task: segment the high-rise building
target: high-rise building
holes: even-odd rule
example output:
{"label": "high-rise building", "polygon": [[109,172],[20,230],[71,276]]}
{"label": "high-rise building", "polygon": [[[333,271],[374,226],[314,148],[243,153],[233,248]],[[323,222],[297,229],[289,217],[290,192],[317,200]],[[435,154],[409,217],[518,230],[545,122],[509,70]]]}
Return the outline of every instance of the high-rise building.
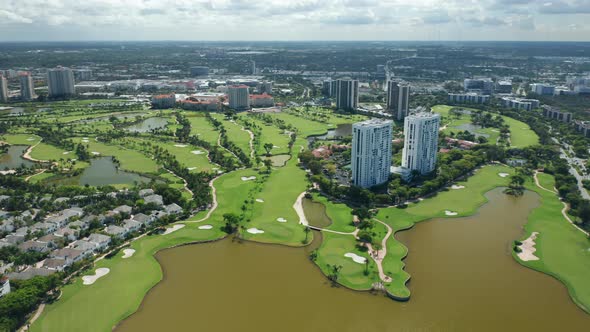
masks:
{"label": "high-rise building", "polygon": [[273,82],[265,81],[258,83],[257,88],[260,94],[261,93],[272,94]]}
{"label": "high-rise building", "polygon": [[377,65],[376,70],[376,78],[381,79],[385,79],[386,77],[386,66],[384,65]]}
{"label": "high-rise building", "polygon": [[387,181],[391,172],[392,154],[392,142],[393,122],[390,120],[371,119],[363,122],[355,123],[353,127],[352,154],[352,184],[358,186],[366,188],[381,184]]}
{"label": "high-rise building", "polygon": [[474,92],[485,95],[492,95],[494,92],[494,81],[490,78],[476,78],[472,79],[464,79],[464,90],[467,92]]}
{"label": "high-rise building", "polygon": [[323,81],[322,92],[322,94],[326,97],[332,97],[336,96],[337,90],[337,81],[334,81],[330,79]]}
{"label": "high-rise building", "polygon": [[250,98],[248,86],[244,85],[233,85],[228,88],[229,102],[229,108],[239,111],[246,110],[250,109]]}
{"label": "high-rise building", "polygon": [[336,105],[337,109],[353,110],[358,108],[359,92],[359,82],[356,80],[336,80]]}
{"label": "high-rise building", "polygon": [[410,115],[405,118],[404,129],[404,134],[405,138],[402,156],[402,167],[411,171],[417,171],[421,174],[426,174],[435,170],[438,150],[438,137],[440,122],[440,114],[423,112]]}
{"label": "high-rise building", "polygon": [[65,97],[75,95],[75,86],[73,73],[71,69],[64,67],[58,67],[48,71],[47,79],[50,97]]}
{"label": "high-rise building", "polygon": [[35,96],[33,80],[31,74],[28,72],[22,72],[19,77],[20,83],[21,99],[25,101],[29,101],[34,99],[37,96]]}
{"label": "high-rise building", "polygon": [[398,120],[402,120],[408,115],[409,109],[409,103],[410,87],[411,86],[392,81],[390,81],[386,84],[388,85],[387,92],[387,107],[388,111],[392,113],[394,117]]}
{"label": "high-rise building", "polygon": [[8,83],[6,77],[3,76],[5,75],[0,74],[0,102],[4,102],[4,103],[8,102]]}
{"label": "high-rise building", "polygon": [[87,81],[92,79],[93,75],[92,70],[90,69],[77,69],[72,72],[74,72],[74,76],[77,81]]}

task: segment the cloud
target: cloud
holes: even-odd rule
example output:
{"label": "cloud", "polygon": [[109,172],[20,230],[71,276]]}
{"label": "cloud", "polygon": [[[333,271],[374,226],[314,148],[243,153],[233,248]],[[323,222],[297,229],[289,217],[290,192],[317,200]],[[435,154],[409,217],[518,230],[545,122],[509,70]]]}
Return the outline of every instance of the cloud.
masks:
{"label": "cloud", "polygon": [[548,2],[539,7],[539,12],[545,14],[590,14],[590,1],[586,0],[564,1],[556,1]]}
{"label": "cloud", "polygon": [[6,10],[0,10],[0,24],[5,23],[3,24],[10,23],[24,23],[28,24],[33,23],[33,20],[31,19],[17,14]]}

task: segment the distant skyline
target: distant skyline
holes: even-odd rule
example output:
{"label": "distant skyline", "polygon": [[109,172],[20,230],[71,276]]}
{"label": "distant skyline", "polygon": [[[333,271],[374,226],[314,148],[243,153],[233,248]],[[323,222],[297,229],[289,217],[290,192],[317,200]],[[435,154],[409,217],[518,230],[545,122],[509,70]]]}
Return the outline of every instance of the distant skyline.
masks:
{"label": "distant skyline", "polygon": [[73,41],[196,40],[203,41],[344,40],[408,40],[501,41],[505,40],[548,41],[590,41],[590,0],[417,0],[410,1],[392,0],[271,0],[260,2],[245,0],[8,0],[0,0],[0,41]]}

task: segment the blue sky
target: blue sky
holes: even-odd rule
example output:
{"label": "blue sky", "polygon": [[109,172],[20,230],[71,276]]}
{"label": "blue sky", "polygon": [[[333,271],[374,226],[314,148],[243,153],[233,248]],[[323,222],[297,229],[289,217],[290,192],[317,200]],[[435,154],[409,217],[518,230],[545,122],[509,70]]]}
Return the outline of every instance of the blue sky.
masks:
{"label": "blue sky", "polygon": [[410,1],[394,0],[182,0],[0,0],[0,41],[79,40],[571,40],[590,41],[590,0],[414,0]]}

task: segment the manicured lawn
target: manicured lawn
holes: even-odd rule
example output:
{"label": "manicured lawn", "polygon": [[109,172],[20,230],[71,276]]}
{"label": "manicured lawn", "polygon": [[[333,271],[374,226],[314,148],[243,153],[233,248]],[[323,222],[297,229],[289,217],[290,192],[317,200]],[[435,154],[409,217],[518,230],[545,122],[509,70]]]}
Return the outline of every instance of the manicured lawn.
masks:
{"label": "manicured lawn", "polygon": [[66,151],[60,148],[44,143],[39,143],[31,152],[31,157],[38,160],[58,161],[61,159],[76,158],[76,155],[72,153],[68,154],[64,154]]}
{"label": "manicured lawn", "polygon": [[143,154],[137,151],[129,149],[116,145],[107,144],[95,141],[95,139],[91,137],[88,138],[88,142],[82,142],[82,138],[79,137],[72,140],[75,142],[84,144],[88,146],[88,152],[97,152],[104,156],[114,156],[120,161],[122,169],[135,172],[144,173],[156,173],[159,167],[155,161],[147,157]]}
{"label": "manicured lawn", "polygon": [[251,151],[249,143],[250,141],[250,136],[247,131],[242,130],[242,126],[234,122],[229,121],[225,120],[225,116],[223,114],[215,113],[210,114],[218,120],[222,121],[223,125],[226,129],[229,140],[236,144],[246,155],[250,155],[250,151]]}
{"label": "manicured lawn", "polygon": [[219,168],[219,165],[211,164],[207,156],[208,152],[201,148],[183,143],[178,143],[171,141],[165,141],[151,138],[151,139],[134,138],[129,140],[136,142],[148,141],[153,145],[159,146],[175,156],[177,160],[187,168],[194,172],[210,171],[214,168]]}
{"label": "manicured lawn", "polygon": [[[135,255],[127,259],[121,259],[122,252],[113,258],[99,261],[94,268],[105,267],[110,268],[110,273],[96,281],[93,285],[86,286],[82,284],[81,278],[76,278],[73,283],[63,288],[63,294],[60,300],[46,307],[44,312],[38,320],[32,325],[32,331],[58,331],[62,332],[75,331],[109,331],[120,321],[136,311],[148,290],[161,280],[163,276],[160,266],[153,256],[157,251],[169,247],[190,242],[211,240],[221,238],[224,234],[220,229],[223,223],[222,215],[229,212],[238,213],[241,205],[241,200],[235,199],[224,199],[219,202],[219,208],[212,215],[211,219],[200,224],[186,223],[186,227],[168,235],[157,235],[147,236],[132,243],[131,248],[136,250]],[[220,197],[236,196],[247,193],[253,184],[249,182],[241,181],[240,177],[245,175],[249,171],[240,171],[227,174],[216,181]],[[199,225],[210,224],[215,227],[210,230],[198,230]],[[94,269],[85,273],[93,275]]]}
{"label": "manicured lawn", "polygon": [[40,137],[36,135],[30,134],[7,134],[0,136],[0,140],[7,142],[8,144],[15,145],[33,145],[39,142],[40,141]]}
{"label": "manicured lawn", "polygon": [[[256,126],[260,128],[260,134],[258,138],[259,143],[257,147],[255,145],[256,153],[261,156],[266,156],[266,151],[264,148],[264,144],[268,143],[272,143],[274,146],[272,150],[271,149],[271,154],[275,155],[282,154],[289,154],[288,144],[290,140],[290,137],[277,127],[271,125],[267,125],[263,122],[258,120],[253,117],[242,115],[241,118]],[[254,131],[254,132],[256,136],[256,131]]]}
{"label": "manicured lawn", "polygon": [[[590,242],[586,236],[565,220],[561,213],[563,205],[556,195],[538,188],[532,181],[527,181],[527,188],[536,192],[540,195],[542,203],[539,207],[533,210],[528,219],[522,240],[528,238],[532,232],[538,232],[535,255],[541,260],[524,262],[519,260],[517,256],[513,254],[517,261],[526,266],[553,276],[565,284],[573,300],[586,311],[590,313],[590,284],[587,279],[590,274]],[[539,174],[540,183],[549,187],[554,178],[550,175]]]}
{"label": "manicured lawn", "polygon": [[[245,233],[244,237],[255,241],[273,243],[278,243],[296,246],[301,246],[305,236],[304,227],[299,224],[299,220],[295,211],[292,207],[299,195],[308,187],[305,179],[306,173],[297,166],[297,158],[291,158],[284,167],[274,169],[265,183],[260,193],[254,199],[262,199],[265,203],[254,202],[252,210],[251,220],[246,227],[254,227],[262,230],[266,233],[260,234],[255,234]],[[282,223],[277,221],[278,218],[284,218],[288,222]],[[309,239],[310,241],[312,236],[310,232]]]}
{"label": "manicured lawn", "polygon": [[187,117],[191,124],[191,135],[197,136],[201,139],[210,143],[211,144],[216,145],[219,136],[219,132],[215,130],[207,118],[202,114],[198,114],[184,113]]}
{"label": "manicured lawn", "polygon": [[[539,139],[535,132],[526,124],[522,122],[506,116],[502,116],[505,122],[510,128],[510,138],[512,147],[524,147],[534,145],[539,143]],[[458,119],[449,115],[449,111],[455,107],[444,105],[437,105],[432,108],[434,112],[441,114],[445,118],[441,124],[443,126],[448,123],[448,127],[444,130],[445,134],[449,134],[451,131],[456,132],[460,130],[455,127],[471,123],[471,119],[469,115],[463,115]],[[488,139],[489,142],[495,142],[499,136],[499,133],[496,128],[485,128],[474,131],[476,133],[485,134],[489,136]],[[458,108],[469,110],[475,110],[467,107],[460,107]]]}
{"label": "manicured lawn", "polygon": [[[476,171],[476,174],[464,182],[457,183],[466,187],[465,189],[444,191],[433,197],[424,200],[416,204],[411,204],[406,208],[386,208],[379,211],[377,218],[391,226],[395,232],[410,228],[417,222],[438,217],[450,218],[444,214],[446,210],[458,213],[456,217],[471,215],[477,212],[478,208],[486,202],[485,193],[493,188],[508,185],[509,177],[501,178],[497,173],[514,173],[513,169],[503,166],[487,166]],[[386,285],[389,292],[395,296],[402,298],[410,297],[410,291],[405,285],[410,275],[403,270],[404,264],[402,260],[408,252],[407,248],[393,237],[387,241],[387,255],[383,262],[384,272],[393,278],[393,282]]]}
{"label": "manicured lawn", "polygon": [[285,123],[292,125],[298,129],[298,136],[303,138],[312,135],[318,135],[325,134],[331,127],[326,124],[310,120],[286,113],[273,113],[269,116],[285,121]]}
{"label": "manicured lawn", "polygon": [[352,224],[352,216],[351,211],[353,210],[346,205],[341,203],[335,203],[329,200],[325,197],[318,194],[313,194],[313,200],[322,204],[325,206],[327,216],[331,219],[332,223],[327,229],[347,233],[352,232],[356,229]]}

